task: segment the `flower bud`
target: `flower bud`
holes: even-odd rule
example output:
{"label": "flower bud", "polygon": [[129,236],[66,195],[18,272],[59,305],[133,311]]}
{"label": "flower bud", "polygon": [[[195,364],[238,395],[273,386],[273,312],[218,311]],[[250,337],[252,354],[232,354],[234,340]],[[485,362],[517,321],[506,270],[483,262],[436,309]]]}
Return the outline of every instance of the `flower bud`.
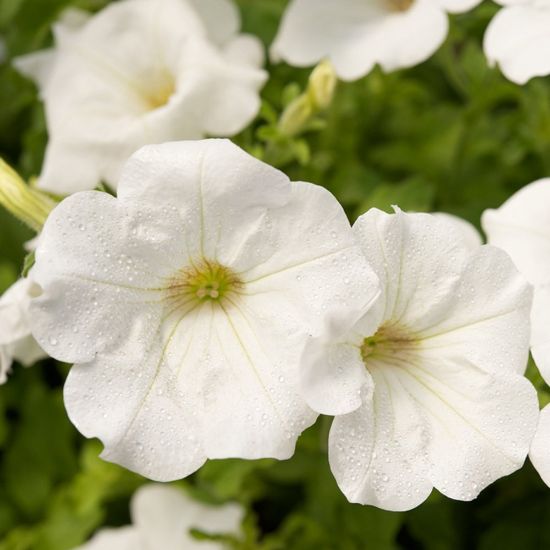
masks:
{"label": "flower bud", "polygon": [[44,223],[50,212],[57,204],[55,200],[48,195],[36,189],[29,185],[6,163],[0,158],[0,204],[13,215],[37,232],[41,230]]}
{"label": "flower bud", "polygon": [[283,113],[279,122],[279,129],[283,135],[293,136],[299,133],[310,119],[314,112],[314,107],[308,94],[302,94],[289,104]]}
{"label": "flower bud", "polygon": [[338,80],[333,66],[329,60],[324,60],[316,66],[309,77],[308,92],[311,100],[314,104],[317,110],[322,110],[328,108],[333,99],[335,90]]}

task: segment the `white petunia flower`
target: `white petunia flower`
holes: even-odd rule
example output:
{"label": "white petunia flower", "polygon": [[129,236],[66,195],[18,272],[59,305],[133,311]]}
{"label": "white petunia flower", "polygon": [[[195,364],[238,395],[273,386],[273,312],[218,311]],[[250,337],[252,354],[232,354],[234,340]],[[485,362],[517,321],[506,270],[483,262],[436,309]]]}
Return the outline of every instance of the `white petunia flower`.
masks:
{"label": "white petunia flower", "polygon": [[427,214],[384,213],[373,208],[356,222],[353,231],[381,281],[382,294],[357,322],[337,323],[326,337],[312,339],[305,353],[302,385],[308,403],[318,412],[336,416],[330,432],[329,455],[331,469],[341,489],[350,501],[373,505],[390,510],[409,510],[425,500],[434,487],[451,498],[469,501],[494,480],[521,468],[538,421],[537,394],[523,374],[527,362],[531,288],[502,250],[487,246],[473,247],[453,222]]}
{"label": "white petunia flower", "polygon": [[220,550],[227,547],[220,542],[195,539],[190,532],[193,528],[209,534],[239,535],[240,525],[244,516],[244,511],[240,505],[231,503],[220,506],[211,506],[194,501],[180,490],[173,487],[156,484],[148,484],[137,490],[131,501],[131,511],[132,525],[118,528],[106,528],[101,530],[87,543],[79,547],[78,550]]}
{"label": "white petunia flower", "polygon": [[43,170],[37,186],[60,195],[95,188],[102,180],[114,186],[118,183],[122,166],[132,153],[146,144],[185,139],[198,139],[207,135],[228,136],[239,132],[255,117],[260,105],[259,91],[267,76],[260,68],[263,58],[261,46],[257,38],[238,34],[239,15],[231,0],[122,0],[111,4],[93,17],[71,9],[54,28],[55,48],[20,58],[15,64],[21,71],[37,81],[45,105],[49,140]]}
{"label": "white petunia flower", "polygon": [[340,79],[355,80],[367,74],[378,64],[386,71],[413,66],[428,59],[444,41],[448,30],[447,12],[462,12],[473,8],[481,0],[339,0],[291,0],[282,20],[279,30],[271,49],[273,59],[281,59],[292,65],[300,67],[310,66],[325,58],[330,58]]}
{"label": "white petunia flower", "polygon": [[51,355],[66,362],[75,362],[65,386],[65,402],[70,418],[84,435],[101,439],[105,446],[102,456],[159,481],[184,477],[200,467],[207,457],[286,458],[292,456],[297,436],[316,419],[299,393],[299,358],[309,333],[319,333],[326,314],[346,317],[366,306],[379,293],[377,279],[355,243],[348,220],[335,198],[327,190],[309,183],[291,183],[284,174],[248,155],[226,139],[147,146],[130,158],[119,184],[118,200],[102,192],[82,192],[67,198],[50,214],[42,233],[33,274],[44,293],[32,303],[33,334]]}
{"label": "white petunia flower", "polygon": [[491,64],[498,64],[505,77],[518,84],[524,84],[534,76],[544,76],[550,74],[550,2],[546,0],[495,0],[504,7],[493,17],[486,31],[484,39],[484,51]]}
{"label": "white petunia flower", "polygon": [[[550,384],[550,178],[544,178],[524,187],[504,203],[499,209],[485,211],[482,218],[482,225],[490,243],[503,249],[510,255],[520,271],[535,285],[534,301],[531,316],[532,331],[531,336],[531,351],[536,364],[546,382]],[[542,411],[539,423],[539,428],[532,447],[530,458],[545,482],[550,486],[550,406]]]}
{"label": "white petunia flower", "polygon": [[40,288],[29,278],[22,278],[12,285],[0,298],[0,384],[5,383],[14,359],[25,366],[30,366],[40,359],[47,357],[31,335],[29,316],[30,300],[40,294]]}

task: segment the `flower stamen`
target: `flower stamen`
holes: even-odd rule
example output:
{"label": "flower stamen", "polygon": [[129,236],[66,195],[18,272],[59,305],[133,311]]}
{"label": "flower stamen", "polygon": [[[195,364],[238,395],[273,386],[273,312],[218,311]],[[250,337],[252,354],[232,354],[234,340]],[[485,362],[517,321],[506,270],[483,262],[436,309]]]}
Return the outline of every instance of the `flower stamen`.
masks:
{"label": "flower stamen", "polygon": [[216,262],[205,260],[201,261],[190,266],[187,266],[179,271],[170,279],[166,288],[168,296],[171,300],[179,300],[183,297],[201,303],[208,301],[220,303],[226,297],[232,294],[238,294],[242,287],[242,283],[236,275],[228,268]]}
{"label": "flower stamen", "polygon": [[362,359],[366,366],[369,360],[376,358],[387,358],[396,355],[401,352],[410,350],[417,347],[419,340],[411,333],[398,326],[386,324],[381,326],[377,332],[372,336],[366,337],[363,342],[360,349]]}

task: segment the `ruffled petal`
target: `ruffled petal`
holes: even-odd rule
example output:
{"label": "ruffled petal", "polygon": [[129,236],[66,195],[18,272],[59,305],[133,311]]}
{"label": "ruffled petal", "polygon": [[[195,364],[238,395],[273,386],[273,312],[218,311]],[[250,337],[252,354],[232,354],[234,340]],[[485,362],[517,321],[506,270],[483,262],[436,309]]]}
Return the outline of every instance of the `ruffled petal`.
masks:
{"label": "ruffled petal", "polygon": [[78,547],[74,550],[147,550],[136,529],[132,526],[127,527],[102,529],[95,534],[90,541]]}
{"label": "ruffled petal", "polygon": [[397,511],[412,509],[425,500],[433,489],[427,475],[427,465],[424,449],[429,437],[423,416],[424,412],[420,404],[411,399],[406,390],[395,378],[393,372],[380,370],[372,373],[377,393],[366,399],[363,406],[350,414],[336,417],[331,428],[329,440],[329,457],[331,469],[340,488],[350,502],[373,505],[386,510]]}
{"label": "ruffled petal", "polygon": [[[44,292],[30,304],[32,331],[40,345],[54,357],[67,362],[88,362],[99,353],[116,348],[144,323],[153,326],[161,314],[162,294],[166,281],[177,269],[178,262],[184,262],[185,252],[173,238],[173,231],[179,228],[185,234],[177,217],[168,213],[153,220],[143,219],[138,211],[124,208],[118,200],[103,192],[83,192],[72,196],[61,203],[50,215],[44,227],[36,256],[33,278]],[[106,319],[116,320],[110,329],[105,328]]]}
{"label": "ruffled petal", "polygon": [[550,382],[550,285],[536,286],[534,295],[533,306],[531,314],[531,351],[534,360],[541,374],[547,383]]}
{"label": "ruffled petal", "polygon": [[510,80],[518,84],[524,84],[533,77],[550,75],[550,10],[546,7],[519,4],[503,8],[492,19],[485,34],[483,48],[490,63],[498,65],[505,76]]}
{"label": "ruffled petal", "polygon": [[455,229],[462,234],[463,241],[473,252],[484,243],[478,230],[472,224],[460,217],[450,214],[442,212],[435,212],[431,214],[455,225]]}
{"label": "ruffled petal", "polygon": [[222,45],[226,44],[233,36],[237,34],[241,26],[240,15],[237,7],[232,0],[188,0],[200,17],[210,39],[217,44]]}
{"label": "ruffled petal", "polygon": [[[244,514],[242,509],[239,505],[230,503],[222,506],[210,506],[193,500],[177,488],[155,484],[149,484],[140,488],[132,497],[131,508],[131,513],[133,521],[141,535],[145,546],[152,549],[156,548],[169,550],[173,549],[198,550],[204,547],[205,542],[197,540],[190,535],[189,530],[194,528],[213,534],[237,534]],[[207,547],[212,546],[207,543]]]}
{"label": "ruffled petal", "polygon": [[546,178],[537,181],[521,189],[496,210],[488,210],[483,213],[482,220],[482,226],[488,238],[489,243],[503,249],[509,254],[520,271],[535,285],[550,282],[550,179]]}
{"label": "ruffled petal", "polygon": [[355,80],[365,75],[378,63],[387,71],[415,65],[427,59],[442,43],[447,33],[448,25],[446,14],[437,4],[429,0],[417,0],[407,11],[397,12],[381,4],[352,0],[335,3],[328,0],[294,0],[286,10],[277,36],[271,48],[271,54],[276,59],[280,58],[295,66],[309,66],[326,57],[330,58],[339,77],[345,80]]}
{"label": "ruffled petal", "polygon": [[539,421],[536,433],[531,446],[529,457],[533,465],[545,483],[550,487],[550,405],[547,405],[540,413]]}
{"label": "ruffled petal", "polygon": [[[367,259],[379,278],[383,296],[380,301],[382,305],[381,319],[392,319],[407,327],[414,327],[415,332],[440,321],[444,316],[453,292],[470,252],[455,224],[429,214],[405,214],[398,210],[396,214],[388,214],[376,209],[372,209],[357,220],[353,229]],[[375,311],[369,311],[367,317],[375,315]]]}

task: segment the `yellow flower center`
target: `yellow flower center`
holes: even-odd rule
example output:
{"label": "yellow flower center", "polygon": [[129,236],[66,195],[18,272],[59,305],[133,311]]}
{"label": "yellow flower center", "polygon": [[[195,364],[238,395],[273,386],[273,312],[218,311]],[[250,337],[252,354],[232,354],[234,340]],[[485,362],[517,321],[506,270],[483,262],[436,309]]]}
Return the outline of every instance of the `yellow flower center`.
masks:
{"label": "yellow flower center", "polygon": [[409,332],[398,326],[390,324],[386,324],[381,326],[377,332],[372,336],[365,338],[360,348],[362,360],[366,366],[371,359],[390,359],[400,353],[410,351],[416,348],[418,344],[418,339]]}
{"label": "yellow flower center", "polygon": [[386,6],[390,11],[395,12],[405,12],[410,9],[413,4],[415,0],[384,0]]}
{"label": "yellow flower center", "polygon": [[172,298],[178,300],[184,299],[185,303],[191,302],[200,303],[209,302],[221,303],[225,297],[238,294],[242,288],[242,283],[236,275],[228,268],[216,262],[205,260],[200,262],[186,267],[179,271],[170,281],[167,287],[168,294]]}
{"label": "yellow flower center", "polygon": [[176,83],[173,75],[167,70],[163,70],[152,82],[143,92],[143,98],[147,110],[151,111],[159,108],[167,104],[176,90]]}

